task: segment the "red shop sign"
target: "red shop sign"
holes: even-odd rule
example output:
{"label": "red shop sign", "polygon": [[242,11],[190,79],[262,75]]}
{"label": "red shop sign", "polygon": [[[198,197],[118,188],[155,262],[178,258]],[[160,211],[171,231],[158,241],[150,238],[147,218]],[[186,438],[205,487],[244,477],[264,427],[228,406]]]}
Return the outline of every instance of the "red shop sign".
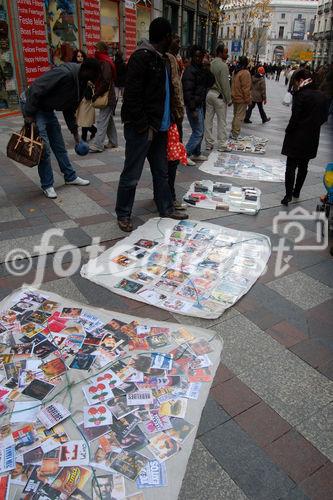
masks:
{"label": "red shop sign", "polygon": [[100,41],[100,31],[101,33],[100,24],[100,19],[99,0],[84,0],[84,8],[85,30],[86,46],[87,52],[89,56],[93,56],[95,51],[95,47],[96,43]]}
{"label": "red shop sign", "polygon": [[44,0],[17,0],[17,5],[19,16],[20,27],[26,75],[28,84],[41,75],[50,68],[46,38],[45,23]]}

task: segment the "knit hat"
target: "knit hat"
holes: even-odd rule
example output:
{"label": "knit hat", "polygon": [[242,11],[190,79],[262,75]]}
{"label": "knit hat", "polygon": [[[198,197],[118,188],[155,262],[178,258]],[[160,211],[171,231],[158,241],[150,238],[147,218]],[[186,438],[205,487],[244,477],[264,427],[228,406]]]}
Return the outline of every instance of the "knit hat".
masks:
{"label": "knit hat", "polygon": [[265,70],[264,67],[260,66],[259,68],[258,66],[258,72],[260,75],[264,75],[265,74]]}

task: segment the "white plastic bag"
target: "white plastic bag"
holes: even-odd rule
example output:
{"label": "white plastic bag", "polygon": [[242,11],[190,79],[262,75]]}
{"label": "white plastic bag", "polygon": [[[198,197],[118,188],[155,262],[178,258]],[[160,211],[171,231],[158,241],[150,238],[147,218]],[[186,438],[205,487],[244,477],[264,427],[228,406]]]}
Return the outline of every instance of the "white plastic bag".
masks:
{"label": "white plastic bag", "polygon": [[283,99],[282,103],[287,106],[290,106],[292,102],[292,96],[290,92],[286,92],[286,93]]}

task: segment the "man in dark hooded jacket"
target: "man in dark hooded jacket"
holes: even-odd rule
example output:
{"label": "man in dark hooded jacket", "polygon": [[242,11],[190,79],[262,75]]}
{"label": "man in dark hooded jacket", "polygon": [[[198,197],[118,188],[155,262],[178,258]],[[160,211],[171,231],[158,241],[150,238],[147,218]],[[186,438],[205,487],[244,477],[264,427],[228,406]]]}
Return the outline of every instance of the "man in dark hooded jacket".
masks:
{"label": "man in dark hooded jacket", "polygon": [[165,18],[155,18],[149,28],[149,42],[145,40],[132,55],[128,62],[123,104],[121,112],[121,116],[124,123],[124,134],[126,141],[125,162],[123,171],[120,177],[117,195],[116,210],[119,227],[124,231],[129,232],[133,229],[131,217],[137,184],[141,176],[145,159],[148,159],[153,178],[154,199],[161,217],[168,217],[176,219],[188,219],[187,215],[175,210],[168,180],[167,141],[167,132],[171,122],[171,73],[166,54],[171,42],[172,29],[170,24]]}
{"label": "man in dark hooded jacket", "polygon": [[89,81],[93,83],[97,80],[100,74],[100,67],[98,62],[93,59],[86,59],[81,65],[70,63],[63,64],[47,72],[35,80],[27,92],[24,114],[26,123],[36,123],[39,135],[43,139],[45,146],[43,156],[39,164],[38,169],[42,189],[46,197],[56,199],[57,195],[53,187],[54,180],[51,162],[51,149],[57,158],[60,169],[64,176],[65,183],[84,186],[89,184],[89,181],[78,177],[69,159],[57,117],[54,111],[62,111],[68,128],[74,137],[75,143],[79,142],[78,128],[76,123],[75,112],[84,95]]}

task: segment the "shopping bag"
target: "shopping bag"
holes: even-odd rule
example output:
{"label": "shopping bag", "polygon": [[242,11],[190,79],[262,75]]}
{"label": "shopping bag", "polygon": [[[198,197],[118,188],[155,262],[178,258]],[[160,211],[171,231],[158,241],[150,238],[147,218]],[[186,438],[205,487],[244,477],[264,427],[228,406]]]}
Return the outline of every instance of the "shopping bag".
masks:
{"label": "shopping bag", "polygon": [[286,93],[283,99],[282,103],[287,106],[291,106],[290,105],[292,102],[292,96],[290,92],[286,92]]}
{"label": "shopping bag", "polygon": [[174,161],[179,160],[182,165],[187,165],[187,155],[185,147],[180,141],[178,129],[175,123],[169,127],[168,132],[167,153],[167,157],[168,161]]}
{"label": "shopping bag", "polygon": [[92,103],[92,101],[87,100],[83,98],[77,110],[76,115],[77,125],[80,127],[91,127],[95,122],[95,109]]}
{"label": "shopping bag", "polygon": [[19,133],[13,133],[7,145],[7,157],[15,161],[28,167],[33,167],[39,164],[44,148],[43,140],[38,136],[36,124],[31,124],[30,127],[24,126]]}

